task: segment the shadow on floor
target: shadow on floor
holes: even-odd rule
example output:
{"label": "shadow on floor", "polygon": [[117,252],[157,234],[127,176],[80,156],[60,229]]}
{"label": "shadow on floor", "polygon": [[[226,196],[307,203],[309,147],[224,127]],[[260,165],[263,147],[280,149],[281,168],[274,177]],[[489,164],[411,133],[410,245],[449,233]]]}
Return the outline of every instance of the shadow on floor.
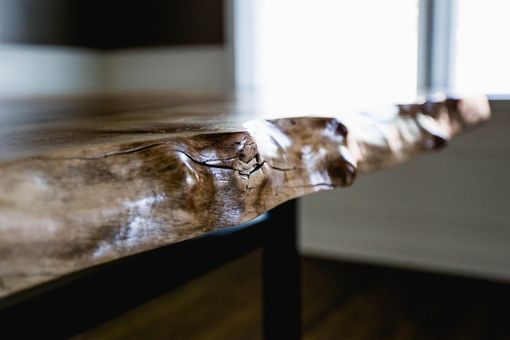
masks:
{"label": "shadow on floor", "polygon": [[[303,258],[303,339],[510,339],[510,327],[507,311],[510,305],[510,285],[456,277],[310,258]],[[256,252],[223,267],[168,294],[147,303],[79,337],[119,339],[131,338],[162,339],[261,339],[261,300],[260,253]]]}

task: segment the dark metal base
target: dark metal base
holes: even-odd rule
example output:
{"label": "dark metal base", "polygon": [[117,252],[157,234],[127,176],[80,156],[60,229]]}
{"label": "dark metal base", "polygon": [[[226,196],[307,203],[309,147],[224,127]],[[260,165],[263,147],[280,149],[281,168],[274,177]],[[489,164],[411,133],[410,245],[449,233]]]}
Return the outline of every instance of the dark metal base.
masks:
{"label": "dark metal base", "polygon": [[264,332],[266,339],[298,339],[300,334],[300,281],[299,258],[296,246],[296,201],[290,201],[278,207],[262,217],[244,225],[210,233],[204,236],[147,252],[81,271],[14,295],[0,301],[0,331],[3,338],[32,336],[58,338],[79,334],[149,300],[164,294],[177,287],[224,264],[259,248],[263,248]]}

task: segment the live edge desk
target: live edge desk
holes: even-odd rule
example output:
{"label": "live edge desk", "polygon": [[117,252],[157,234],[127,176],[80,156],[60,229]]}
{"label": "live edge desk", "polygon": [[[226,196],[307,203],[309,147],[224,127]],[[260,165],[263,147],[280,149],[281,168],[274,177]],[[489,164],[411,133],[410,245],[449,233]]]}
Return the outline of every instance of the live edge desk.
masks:
{"label": "live edge desk", "polygon": [[351,185],[356,176],[400,163],[417,154],[442,147],[455,135],[487,120],[491,112],[484,97],[435,99],[391,107],[375,112],[311,112],[306,117],[283,111],[276,112],[222,96],[180,93],[157,96],[70,98],[9,101],[0,103],[0,331],[3,337],[9,333],[63,336],[72,335],[116,315],[253,248],[262,247],[264,256],[265,333],[267,337],[297,337],[299,333],[299,274],[295,241],[295,209],[293,199],[313,192]]}

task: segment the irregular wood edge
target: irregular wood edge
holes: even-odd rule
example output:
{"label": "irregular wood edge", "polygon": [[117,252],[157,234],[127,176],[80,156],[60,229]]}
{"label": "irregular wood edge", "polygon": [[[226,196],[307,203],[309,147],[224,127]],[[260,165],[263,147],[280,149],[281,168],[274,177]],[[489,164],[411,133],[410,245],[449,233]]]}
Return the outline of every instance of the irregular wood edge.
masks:
{"label": "irregular wood edge", "polygon": [[249,121],[244,125],[245,131],[203,134],[100,147],[93,150],[77,150],[18,160],[0,164],[0,297],[81,269],[154,248],[188,239],[209,231],[246,222],[288,200],[314,192],[351,185],[357,173],[366,173],[400,163],[417,154],[442,147],[457,133],[475,126],[489,118],[490,110],[486,98],[480,97],[425,102],[399,106],[396,111],[382,117],[369,114],[339,115],[331,118],[307,117]]}

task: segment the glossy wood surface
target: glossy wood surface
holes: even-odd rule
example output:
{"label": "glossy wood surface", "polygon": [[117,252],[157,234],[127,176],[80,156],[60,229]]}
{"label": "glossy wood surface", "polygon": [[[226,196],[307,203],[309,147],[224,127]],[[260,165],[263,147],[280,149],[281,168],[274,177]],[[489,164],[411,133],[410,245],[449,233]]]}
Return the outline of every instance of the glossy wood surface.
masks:
{"label": "glossy wood surface", "polygon": [[5,101],[0,104],[0,297],[5,296],[74,271],[132,254],[194,237],[208,231],[245,222],[288,200],[314,192],[352,184],[356,176],[400,163],[417,154],[442,147],[456,134],[489,119],[490,112],[487,100],[483,97],[425,101],[367,112],[311,112],[304,117],[281,109],[277,112],[252,100],[241,100],[226,96],[182,93],[148,96],[45,99],[25,101]]}

